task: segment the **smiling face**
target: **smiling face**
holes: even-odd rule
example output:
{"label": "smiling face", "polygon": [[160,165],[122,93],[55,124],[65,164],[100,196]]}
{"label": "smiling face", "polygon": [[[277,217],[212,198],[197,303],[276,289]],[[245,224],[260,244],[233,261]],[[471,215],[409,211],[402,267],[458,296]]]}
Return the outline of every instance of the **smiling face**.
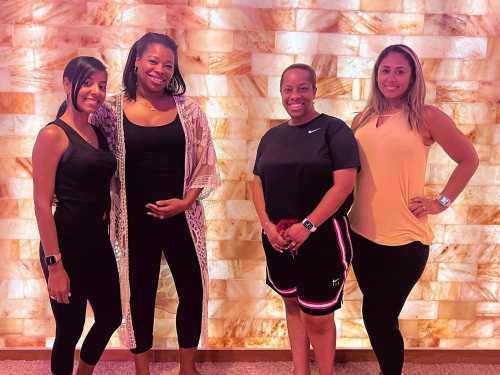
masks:
{"label": "smiling face", "polygon": [[313,118],[316,114],[313,101],[316,94],[316,88],[311,78],[311,75],[307,70],[298,68],[293,68],[285,72],[282,79],[281,88],[282,104],[291,118],[290,124],[301,124],[307,122]]}
{"label": "smiling face", "polygon": [[154,93],[163,92],[170,82],[174,73],[174,66],[175,56],[173,51],[161,44],[153,43],[148,45],[142,56],[138,57],[135,64],[137,71],[137,80],[138,88],[146,92],[150,92]]}
{"label": "smiling face", "polygon": [[[96,111],[104,101],[106,97],[107,75],[106,71],[97,71],[90,75],[82,84],[78,91],[76,98],[76,102],[77,110],[86,113],[91,113]],[[71,96],[72,85],[69,79],[65,77],[64,82],[65,92]],[[72,100],[67,101],[73,104]]]}
{"label": "smiling face", "polygon": [[377,71],[377,84],[380,91],[387,101],[394,105],[398,105],[406,95],[410,86],[412,83],[412,69],[408,61],[403,54],[396,52],[390,52],[381,62]]}

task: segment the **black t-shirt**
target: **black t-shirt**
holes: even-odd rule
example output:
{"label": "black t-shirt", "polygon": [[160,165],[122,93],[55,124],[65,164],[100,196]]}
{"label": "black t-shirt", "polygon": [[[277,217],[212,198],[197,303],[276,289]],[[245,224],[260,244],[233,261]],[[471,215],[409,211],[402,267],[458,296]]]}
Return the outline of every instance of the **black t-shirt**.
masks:
{"label": "black t-shirt", "polygon": [[[319,116],[307,123],[296,126],[291,126],[286,123],[281,124],[271,129],[263,136],[258,147],[253,173],[261,178],[263,186],[267,214],[273,222],[283,218],[293,218],[302,219],[312,212],[319,203],[325,194],[334,185],[332,172],[336,170],[360,167],[357,144],[352,131],[342,120],[321,113]],[[352,193],[333,216],[338,217],[346,214],[352,203]]]}

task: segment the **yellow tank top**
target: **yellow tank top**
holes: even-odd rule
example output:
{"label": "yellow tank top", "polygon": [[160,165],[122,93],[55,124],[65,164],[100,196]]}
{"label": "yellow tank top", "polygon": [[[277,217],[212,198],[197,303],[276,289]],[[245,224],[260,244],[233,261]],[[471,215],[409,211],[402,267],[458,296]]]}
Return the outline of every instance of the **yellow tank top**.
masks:
{"label": "yellow tank top", "polygon": [[431,244],[433,235],[426,217],[418,219],[413,215],[408,207],[411,197],[423,196],[424,190],[426,166],[429,147],[425,145],[416,130],[410,129],[407,117],[402,111],[384,119],[380,127],[376,127],[376,117],[356,131],[355,136],[358,142],[360,155],[361,169],[358,175],[354,193],[354,202],[349,215],[352,230],[371,241],[379,244],[393,246],[402,245],[415,241],[419,241],[427,245]]}

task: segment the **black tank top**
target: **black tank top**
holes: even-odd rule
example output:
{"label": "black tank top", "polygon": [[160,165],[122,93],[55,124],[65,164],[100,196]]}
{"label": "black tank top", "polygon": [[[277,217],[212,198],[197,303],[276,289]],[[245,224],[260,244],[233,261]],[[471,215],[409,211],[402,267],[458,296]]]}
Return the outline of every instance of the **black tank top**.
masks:
{"label": "black tank top", "polygon": [[102,219],[109,210],[110,206],[110,180],[115,172],[117,163],[109,149],[105,137],[98,128],[94,127],[98,141],[99,149],[95,148],[86,141],[70,126],[60,119],[56,119],[53,123],[63,129],[70,143],[63,154],[58,164],[55,181],[55,194],[57,198],[57,206],[55,214],[56,219],[64,219],[64,223],[83,224],[81,220],[90,219]]}
{"label": "black tank top", "polygon": [[126,169],[125,173],[126,179],[127,199],[128,209],[136,211],[146,213],[145,204],[173,198],[183,199],[185,148],[185,137],[178,114],[174,121],[165,125],[152,127],[139,126],[131,122],[124,114],[124,133],[126,152]]}

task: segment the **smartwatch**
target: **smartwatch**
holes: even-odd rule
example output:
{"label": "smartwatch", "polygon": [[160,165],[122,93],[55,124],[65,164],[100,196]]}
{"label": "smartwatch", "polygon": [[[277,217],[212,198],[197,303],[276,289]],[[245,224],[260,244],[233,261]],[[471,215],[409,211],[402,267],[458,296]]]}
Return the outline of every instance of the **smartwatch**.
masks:
{"label": "smartwatch", "polygon": [[316,231],[317,229],[317,227],[306,217],[302,222],[302,224],[308,231],[312,233]]}
{"label": "smartwatch", "polygon": [[53,265],[60,261],[62,258],[61,254],[59,252],[58,254],[50,255],[45,257],[45,261],[48,266],[51,265]]}
{"label": "smartwatch", "polygon": [[437,199],[438,203],[442,206],[446,208],[450,207],[451,203],[451,200],[447,197],[444,195],[440,194]]}

